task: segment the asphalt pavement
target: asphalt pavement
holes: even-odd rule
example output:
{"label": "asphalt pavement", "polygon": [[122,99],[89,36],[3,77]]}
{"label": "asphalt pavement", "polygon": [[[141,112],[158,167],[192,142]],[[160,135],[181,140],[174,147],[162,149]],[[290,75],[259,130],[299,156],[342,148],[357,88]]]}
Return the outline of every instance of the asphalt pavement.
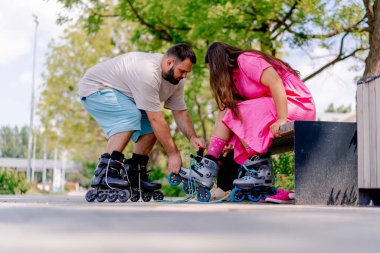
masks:
{"label": "asphalt pavement", "polygon": [[186,203],[131,202],[123,203],[87,203],[83,196],[55,195],[24,195],[20,196],[0,195],[0,253],[89,252],[93,253],[104,252],[110,253],[127,252],[167,253],[230,252],[277,252],[281,253],[310,252],[380,252],[380,207],[345,207],[281,205],[245,202],[241,203],[202,204],[193,201]]}

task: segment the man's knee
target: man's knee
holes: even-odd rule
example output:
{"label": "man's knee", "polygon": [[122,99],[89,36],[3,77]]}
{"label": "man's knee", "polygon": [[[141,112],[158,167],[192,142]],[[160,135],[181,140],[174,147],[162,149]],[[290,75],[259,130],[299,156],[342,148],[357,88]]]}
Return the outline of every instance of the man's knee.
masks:
{"label": "man's knee", "polygon": [[153,143],[153,144],[155,143],[157,139],[154,133],[147,133],[149,134],[145,134],[140,137],[142,139],[146,142],[149,143]]}

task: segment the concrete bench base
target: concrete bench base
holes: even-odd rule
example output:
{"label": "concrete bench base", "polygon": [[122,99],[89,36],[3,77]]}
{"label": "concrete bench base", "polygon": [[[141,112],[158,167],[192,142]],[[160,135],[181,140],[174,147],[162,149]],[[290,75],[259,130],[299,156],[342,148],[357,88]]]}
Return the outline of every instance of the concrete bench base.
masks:
{"label": "concrete bench base", "polygon": [[285,151],[294,150],[295,154],[295,187],[296,195],[295,204],[302,205],[358,205],[359,201],[357,180],[358,176],[357,161],[357,150],[356,123],[330,122],[323,122],[295,121],[294,123],[290,123],[280,131],[288,133],[283,137],[275,140],[270,150],[273,153],[279,153]]}

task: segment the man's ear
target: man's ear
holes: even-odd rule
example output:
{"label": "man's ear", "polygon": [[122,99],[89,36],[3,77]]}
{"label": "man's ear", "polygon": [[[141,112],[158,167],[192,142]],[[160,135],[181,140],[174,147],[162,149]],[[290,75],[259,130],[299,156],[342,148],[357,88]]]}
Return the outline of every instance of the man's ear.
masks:
{"label": "man's ear", "polygon": [[171,65],[172,67],[175,61],[173,57],[167,57],[166,62],[167,68],[168,66],[170,69]]}

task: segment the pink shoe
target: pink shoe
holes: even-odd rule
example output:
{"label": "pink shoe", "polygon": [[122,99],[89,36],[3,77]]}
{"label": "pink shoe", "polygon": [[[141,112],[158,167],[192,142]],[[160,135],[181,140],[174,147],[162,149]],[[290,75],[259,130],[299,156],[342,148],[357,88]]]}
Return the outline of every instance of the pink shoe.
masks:
{"label": "pink shoe", "polygon": [[265,200],[267,202],[281,204],[290,204],[294,203],[294,198],[295,196],[293,191],[288,190],[278,189],[278,193],[275,195],[267,197]]}

